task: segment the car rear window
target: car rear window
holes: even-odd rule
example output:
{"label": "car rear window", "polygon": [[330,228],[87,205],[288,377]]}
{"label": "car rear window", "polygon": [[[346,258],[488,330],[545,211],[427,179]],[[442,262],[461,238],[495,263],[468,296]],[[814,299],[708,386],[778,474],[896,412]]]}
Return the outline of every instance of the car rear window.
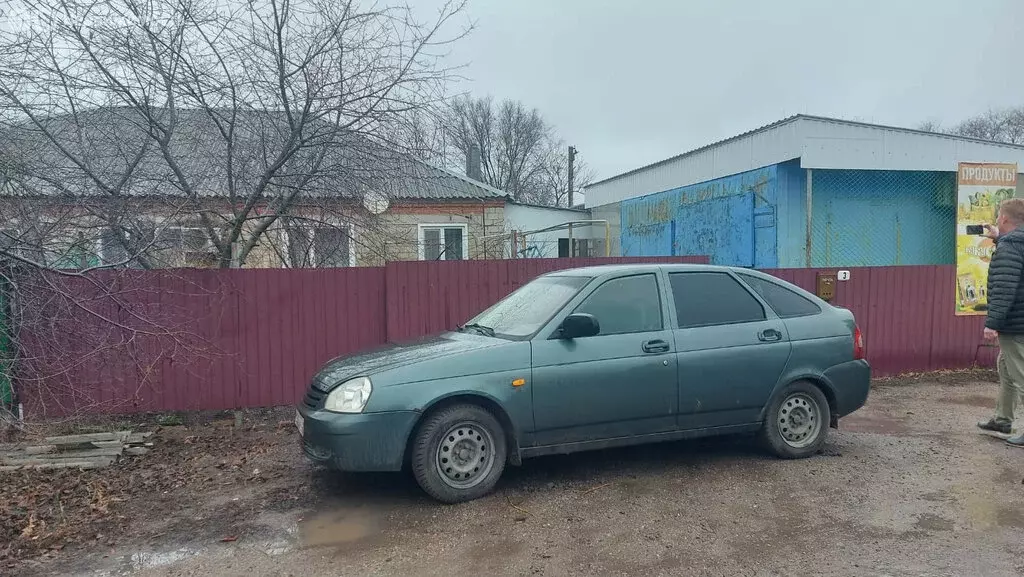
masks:
{"label": "car rear window", "polygon": [[743,281],[762,297],[771,307],[780,318],[789,318],[819,314],[821,310],[818,305],[801,295],[776,283],[750,275],[739,273]]}
{"label": "car rear window", "polygon": [[765,310],[758,300],[745,288],[729,274],[714,272],[688,272],[669,274],[677,314],[678,326],[684,328],[752,322],[766,320]]}

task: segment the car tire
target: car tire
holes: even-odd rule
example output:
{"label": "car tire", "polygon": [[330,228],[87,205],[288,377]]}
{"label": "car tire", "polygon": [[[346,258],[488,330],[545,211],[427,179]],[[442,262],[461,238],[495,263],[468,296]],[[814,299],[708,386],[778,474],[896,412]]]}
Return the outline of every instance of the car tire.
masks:
{"label": "car tire", "polygon": [[831,419],[830,408],[826,397],[818,387],[806,381],[797,381],[784,386],[772,399],[767,409],[760,434],[762,443],[778,457],[789,459],[805,458],[813,455],[820,451],[827,437]]}
{"label": "car tire", "polygon": [[447,503],[463,502],[479,498],[492,490],[503,472],[507,458],[507,445],[504,429],[494,415],[480,406],[469,404],[460,404],[442,408],[427,415],[419,428],[412,442],[410,464],[414,477],[423,490],[435,499]]}

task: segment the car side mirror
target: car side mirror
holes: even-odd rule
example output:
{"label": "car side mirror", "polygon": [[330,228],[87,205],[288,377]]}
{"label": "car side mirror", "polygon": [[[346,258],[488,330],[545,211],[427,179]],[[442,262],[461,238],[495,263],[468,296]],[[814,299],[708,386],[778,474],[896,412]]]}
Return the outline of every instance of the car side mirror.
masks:
{"label": "car side mirror", "polygon": [[558,337],[562,339],[570,339],[594,336],[600,333],[600,325],[597,319],[593,315],[585,313],[573,313],[568,316],[562,321]]}

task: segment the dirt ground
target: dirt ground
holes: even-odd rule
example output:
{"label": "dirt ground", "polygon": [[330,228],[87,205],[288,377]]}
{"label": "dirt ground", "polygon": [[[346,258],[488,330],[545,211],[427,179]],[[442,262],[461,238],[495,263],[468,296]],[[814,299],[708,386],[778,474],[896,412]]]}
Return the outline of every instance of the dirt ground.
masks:
{"label": "dirt ground", "polygon": [[[248,416],[242,429],[222,421],[158,429],[153,453],[104,472],[78,473],[83,488],[68,500],[88,517],[86,526],[63,524],[51,500],[38,495],[36,528],[22,536],[31,507],[22,506],[19,529],[13,533],[21,555],[11,549],[0,574],[48,575],[239,576],[278,575],[688,575],[769,576],[822,574],[851,576],[972,575],[991,577],[1024,575],[1024,452],[977,433],[973,424],[993,408],[997,386],[977,374],[922,377],[877,383],[865,409],[842,421],[819,457],[787,462],[767,456],[743,438],[676,443],[538,459],[509,469],[493,495],[471,503],[445,507],[428,500],[405,474],[345,476],[315,470],[303,460],[286,410]],[[96,484],[102,484],[101,512],[94,509]],[[10,485],[10,475],[0,477],[0,486]],[[38,518],[51,519],[42,529]]]}

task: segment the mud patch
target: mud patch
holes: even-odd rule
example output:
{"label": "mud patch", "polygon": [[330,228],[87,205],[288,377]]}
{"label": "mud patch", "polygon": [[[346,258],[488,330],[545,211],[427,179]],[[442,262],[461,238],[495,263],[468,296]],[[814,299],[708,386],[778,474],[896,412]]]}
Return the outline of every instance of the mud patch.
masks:
{"label": "mud patch", "polygon": [[960,486],[953,492],[957,494],[957,499],[963,511],[963,516],[974,530],[983,530],[998,526],[1002,526],[1004,521],[1010,522],[1013,518],[1013,513],[1004,513],[1005,509],[999,506],[998,502],[989,494],[981,493]]}
{"label": "mud patch", "polygon": [[1019,528],[1024,528],[1024,510],[1017,508],[1003,508],[998,511],[996,515],[996,524],[1002,527]]}
{"label": "mud patch", "polygon": [[475,544],[470,549],[467,556],[474,561],[474,565],[478,567],[489,566],[493,567],[497,566],[499,567],[504,565],[506,560],[516,557],[524,553],[525,547],[521,542],[510,540],[505,540],[500,542],[494,543]]}
{"label": "mud patch", "polygon": [[973,395],[949,397],[942,399],[942,402],[950,404],[983,408],[991,409],[995,408],[996,400],[994,396],[976,394]]}
{"label": "mud patch", "polygon": [[1004,467],[1000,473],[996,476],[996,481],[1000,483],[1011,483],[1024,485],[1024,472],[1006,467]]}
{"label": "mud patch", "polygon": [[951,531],[954,527],[954,523],[952,520],[936,515],[926,513],[920,516],[919,520],[915,524],[915,526],[925,531],[935,532],[936,531]]}
{"label": "mud patch", "polygon": [[308,547],[340,547],[347,544],[362,541],[380,532],[380,521],[364,511],[339,509],[331,510],[316,514],[300,522],[298,528],[299,540],[302,545]]}
{"label": "mud patch", "polygon": [[867,414],[857,413],[846,417],[842,421],[841,426],[843,431],[880,434],[884,435],[903,436],[910,433],[909,423],[907,419],[899,419],[884,415],[865,413]]}

